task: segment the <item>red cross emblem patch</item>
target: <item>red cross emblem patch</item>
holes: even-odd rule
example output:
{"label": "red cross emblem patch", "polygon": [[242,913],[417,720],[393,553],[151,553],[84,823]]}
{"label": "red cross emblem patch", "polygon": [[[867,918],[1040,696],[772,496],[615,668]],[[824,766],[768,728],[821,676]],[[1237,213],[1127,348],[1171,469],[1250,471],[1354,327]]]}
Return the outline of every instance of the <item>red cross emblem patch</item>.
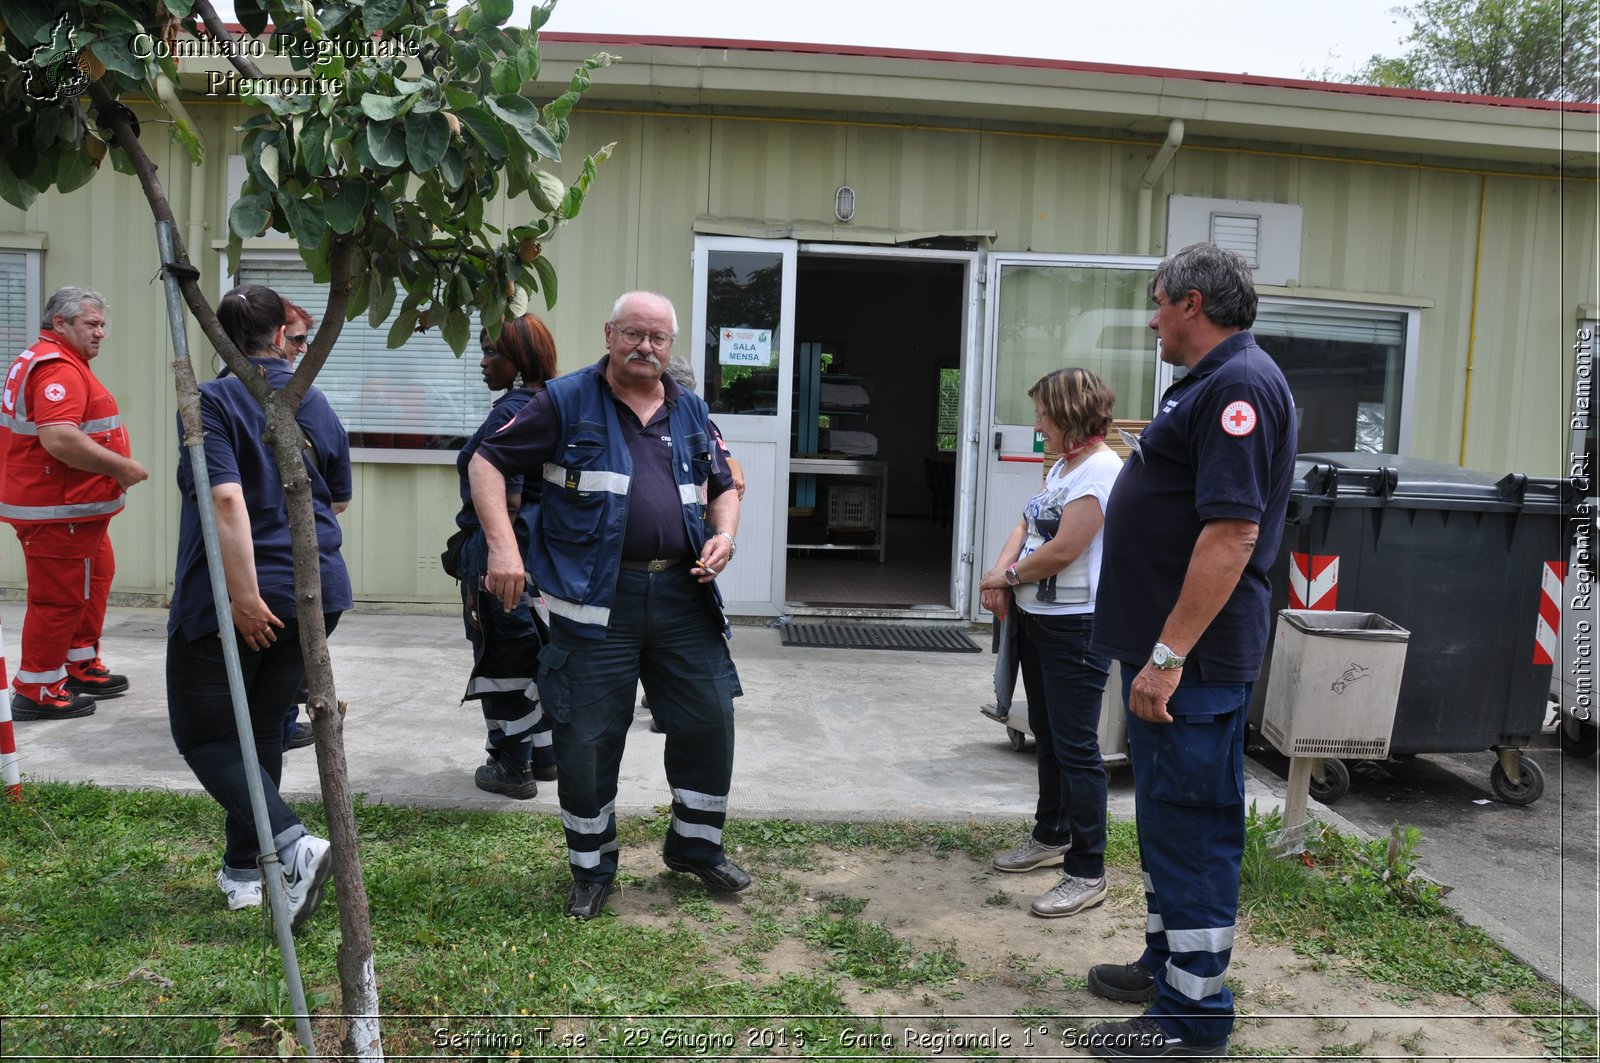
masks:
{"label": "red cross emblem patch", "polygon": [[46,399],[55,402],[62,401],[66,396],[67,392],[65,386],[58,382],[51,382],[44,387],[43,392]]}
{"label": "red cross emblem patch", "polygon": [[1230,403],[1224,410],[1221,417],[1221,426],[1226,433],[1235,436],[1246,436],[1254,430],[1258,420],[1256,412],[1248,402],[1240,400]]}

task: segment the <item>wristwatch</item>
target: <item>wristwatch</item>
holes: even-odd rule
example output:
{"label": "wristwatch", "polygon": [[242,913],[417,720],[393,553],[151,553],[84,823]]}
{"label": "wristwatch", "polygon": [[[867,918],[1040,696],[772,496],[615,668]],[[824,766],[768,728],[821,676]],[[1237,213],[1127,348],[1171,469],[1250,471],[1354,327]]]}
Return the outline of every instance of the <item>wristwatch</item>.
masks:
{"label": "wristwatch", "polygon": [[1021,581],[1016,571],[1016,565],[1014,562],[1004,570],[1004,577],[1009,585],[1013,587],[1019,586]]}
{"label": "wristwatch", "polygon": [[730,561],[736,553],[737,545],[736,541],[733,536],[724,531],[718,531],[713,533],[713,537],[718,536],[724,537],[729,543],[729,557]]}
{"label": "wristwatch", "polygon": [[1187,658],[1175,654],[1165,643],[1159,642],[1154,645],[1150,660],[1151,665],[1159,670],[1174,670],[1182,668]]}

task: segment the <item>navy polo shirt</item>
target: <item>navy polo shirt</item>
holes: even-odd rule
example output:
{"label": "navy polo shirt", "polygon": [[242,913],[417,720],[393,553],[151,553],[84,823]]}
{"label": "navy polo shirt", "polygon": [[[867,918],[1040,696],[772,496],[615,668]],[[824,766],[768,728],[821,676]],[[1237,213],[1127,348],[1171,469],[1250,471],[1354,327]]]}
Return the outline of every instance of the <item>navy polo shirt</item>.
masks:
{"label": "navy polo shirt", "polygon": [[[512,419],[532,398],[540,389],[528,388],[512,389],[493,403],[485,420],[459,451],[456,463],[458,472],[460,493],[463,505],[457,516],[458,528],[475,529],[481,526],[472,501],[468,470],[470,460],[488,436],[492,435]],[[537,499],[542,486],[542,479],[536,477],[531,487],[527,489],[523,476],[507,476],[506,494],[521,494],[524,506]]]}
{"label": "navy polo shirt", "polygon": [[1095,652],[1138,665],[1147,660],[1179,595],[1202,525],[1209,520],[1232,518],[1253,521],[1259,528],[1256,547],[1232,595],[1189,653],[1184,674],[1202,682],[1252,682],[1258,677],[1271,623],[1269,571],[1280,546],[1298,442],[1294,401],[1282,372],[1246,329],[1219,343],[1167,391],[1112,491],[1105,516],[1103,558],[1092,640]]}
{"label": "navy polo shirt", "polygon": [[[674,476],[669,417],[682,391],[670,376],[663,376],[664,401],[648,424],[642,424],[629,406],[612,394],[605,373],[607,357],[602,357],[598,367],[600,381],[615,406],[632,462],[622,557],[627,560],[686,559],[693,553],[682,513],[683,505]],[[560,455],[564,432],[549,392],[540,390],[517,417],[481,444],[477,452],[508,477],[515,475],[542,477],[543,466]],[[733,488],[731,474],[717,447],[712,447],[708,499]]]}
{"label": "navy polo shirt", "polygon": [[[262,440],[266,427],[265,414],[239,379],[226,376],[200,386],[200,406],[207,470],[211,484],[240,483],[250,518],[258,583],[262,598],[280,620],[296,616],[292,554],[285,497],[273,452]],[[310,387],[295,414],[308,447],[303,452],[310,481],[320,557],[324,612],[340,612],[352,606],[351,584],[340,551],[343,533],[331,506],[352,499],[351,463],[347,433],[322,392]],[[200,526],[192,465],[180,418],[177,481],[181,499],[178,550],[168,629],[192,640],[217,632],[218,625]],[[290,363],[278,357],[251,358],[275,390],[284,388],[293,372]]]}

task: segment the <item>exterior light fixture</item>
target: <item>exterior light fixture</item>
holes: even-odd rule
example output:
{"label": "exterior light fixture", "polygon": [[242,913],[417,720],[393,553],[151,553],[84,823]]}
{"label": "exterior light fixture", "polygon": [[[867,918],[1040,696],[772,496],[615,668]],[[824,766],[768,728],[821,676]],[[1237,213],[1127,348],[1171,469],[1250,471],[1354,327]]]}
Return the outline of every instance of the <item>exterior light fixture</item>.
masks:
{"label": "exterior light fixture", "polygon": [[841,222],[850,222],[855,212],[855,191],[848,185],[841,185],[836,192],[835,207],[836,218]]}

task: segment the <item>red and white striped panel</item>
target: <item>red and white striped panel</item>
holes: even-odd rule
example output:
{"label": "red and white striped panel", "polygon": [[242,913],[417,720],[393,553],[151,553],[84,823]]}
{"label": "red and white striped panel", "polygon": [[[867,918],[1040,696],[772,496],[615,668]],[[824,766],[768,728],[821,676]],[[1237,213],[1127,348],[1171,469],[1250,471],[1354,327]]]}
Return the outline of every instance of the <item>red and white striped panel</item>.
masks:
{"label": "red and white striped panel", "polygon": [[[10,691],[3,651],[0,651],[0,778],[11,801],[16,803],[22,800],[18,755],[10,706]],[[0,643],[3,643],[3,631],[0,631]]]}
{"label": "red and white striped panel", "polygon": [[1554,665],[1558,652],[1564,579],[1567,566],[1565,562],[1551,561],[1544,563],[1532,662],[1536,665]]}
{"label": "red and white striped panel", "polygon": [[1289,607],[1293,609],[1330,611],[1336,609],[1339,562],[1338,555],[1313,555],[1292,551],[1289,575]]}

